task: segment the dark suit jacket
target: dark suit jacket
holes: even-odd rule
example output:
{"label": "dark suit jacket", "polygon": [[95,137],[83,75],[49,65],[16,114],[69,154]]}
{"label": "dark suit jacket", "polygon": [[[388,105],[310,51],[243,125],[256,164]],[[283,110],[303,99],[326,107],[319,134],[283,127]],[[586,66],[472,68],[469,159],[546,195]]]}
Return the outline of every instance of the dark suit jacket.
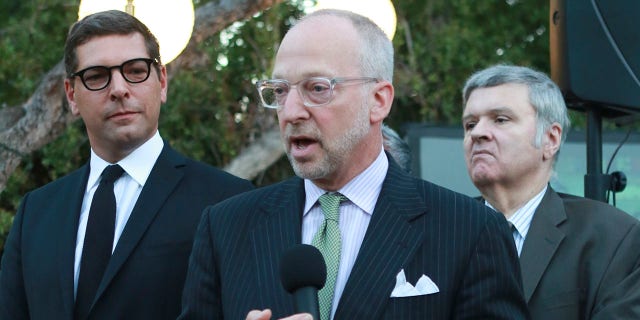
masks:
{"label": "dark suit jacket", "polygon": [[534,215],[531,225],[524,243],[520,259],[525,294],[533,319],[567,320],[578,319],[640,319],[640,225],[638,220],[615,208],[598,201],[557,193],[549,187]]}
{"label": "dark suit jacket", "polygon": [[[203,209],[208,205],[252,188],[250,183],[207,165],[185,158],[166,144],[156,162],[133,210],[105,272],[90,314],[90,319],[175,319],[180,311],[180,300],[194,234]],[[72,173],[25,195],[17,213],[6,243],[0,271],[0,319],[72,319],[74,307],[74,256],[79,215],[90,167],[86,165]]]}
{"label": "dark suit jacket", "polygon": [[[410,176],[404,172],[390,158],[390,166],[358,256],[338,305],[335,319],[525,319],[526,305],[522,294],[517,257],[509,229],[503,217],[472,199]],[[180,319],[244,319],[249,310],[271,308],[274,319],[295,313],[292,296],[283,289],[278,271],[281,254],[292,245],[301,243],[301,219],[305,197],[302,178],[292,178],[281,183],[249,192],[206,209],[196,234],[183,299],[183,312]],[[390,298],[398,273],[402,268],[412,285],[424,274],[430,277],[440,289],[440,293],[406,298]]]}

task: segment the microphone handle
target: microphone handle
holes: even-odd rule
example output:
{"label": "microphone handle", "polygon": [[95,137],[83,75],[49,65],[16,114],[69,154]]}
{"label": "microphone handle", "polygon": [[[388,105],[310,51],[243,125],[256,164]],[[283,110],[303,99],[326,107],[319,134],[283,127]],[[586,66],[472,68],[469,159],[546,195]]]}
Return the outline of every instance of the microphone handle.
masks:
{"label": "microphone handle", "polygon": [[318,289],[312,286],[306,286],[308,287],[303,287],[296,290],[293,295],[294,297],[294,302],[296,313],[307,313],[311,314],[314,320],[320,320],[319,306],[318,301]]}

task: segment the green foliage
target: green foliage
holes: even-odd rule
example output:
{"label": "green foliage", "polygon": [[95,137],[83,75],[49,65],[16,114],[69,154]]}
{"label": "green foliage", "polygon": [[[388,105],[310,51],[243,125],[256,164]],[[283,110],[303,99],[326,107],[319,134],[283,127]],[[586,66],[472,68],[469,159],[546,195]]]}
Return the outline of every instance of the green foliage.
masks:
{"label": "green foliage", "polygon": [[[435,0],[431,1],[394,1],[399,22],[394,40],[396,51],[395,100],[389,124],[396,129],[406,122],[430,122],[457,124],[460,120],[460,88],[471,72],[495,63],[508,62],[532,66],[548,73],[548,2],[542,5],[537,1],[520,1]],[[197,70],[181,70],[169,83],[168,101],[163,107],[160,120],[160,133],[175,148],[196,159],[218,166],[224,166],[275,121],[275,112],[257,106],[254,81],[270,77],[273,58],[277,45],[295,17],[301,14],[295,1],[280,4],[245,21],[239,22],[201,43],[200,48],[208,58],[207,66]],[[77,18],[78,1],[60,0],[31,0],[27,1],[3,1],[0,5],[0,107],[18,105],[25,102],[32,94],[42,76],[62,59],[63,44],[68,28]],[[22,164],[12,175],[6,188],[0,195],[0,247],[22,196],[29,191],[70,172],[88,160],[89,146],[82,122],[78,121],[67,128],[63,135],[42,149],[24,158]],[[266,185],[293,175],[288,162],[284,158],[254,180],[256,185]],[[194,1],[197,8],[209,1]]]}
{"label": "green foliage", "polygon": [[32,0],[30,1],[3,1],[0,7],[0,107],[18,105],[23,103],[32,94],[39,82],[41,76],[49,70],[62,59],[63,46],[69,26],[77,17],[77,4],[71,5],[69,0]]}
{"label": "green foliage", "polygon": [[193,157],[221,167],[230,161],[252,137],[258,136],[266,123],[261,122],[266,118],[273,118],[274,113],[257,106],[257,97],[254,85],[255,81],[267,77],[276,46],[287,29],[287,17],[300,11],[293,5],[285,3],[264,12],[249,20],[235,23],[220,34],[205,40],[199,47],[209,56],[209,63],[204,69],[180,73],[170,81],[168,100],[161,117],[160,129],[163,136],[171,137],[171,144]]}
{"label": "green foliage", "polygon": [[[196,159],[218,166],[225,166],[250,141],[260,135],[260,129],[266,127],[270,118],[272,122],[275,114],[257,106],[253,82],[268,76],[276,45],[289,27],[290,17],[301,15],[296,3],[283,3],[246,21],[236,23],[222,33],[209,38],[200,45],[209,58],[209,64],[202,69],[179,72],[169,83],[168,101],[163,107],[159,125],[162,136],[175,148]],[[34,1],[19,3],[2,3],[2,14],[9,13],[0,25],[3,36],[0,41],[11,45],[0,48],[0,103],[11,105],[23,103],[33,92],[41,76],[62,59],[62,53],[67,30],[77,17],[77,4],[69,6],[68,1]],[[0,195],[0,210],[14,213],[23,194],[67,174],[80,166],[88,160],[90,148],[82,121],[76,121],[57,139],[43,148],[24,158],[21,165],[11,176],[6,188]],[[291,175],[291,169],[282,162],[276,168],[256,179],[256,184],[271,183]],[[43,50],[33,50],[33,43],[38,43]],[[21,61],[19,69],[12,61]],[[51,35],[52,30],[56,31],[56,36]],[[203,5],[200,1],[196,6]]]}
{"label": "green foliage", "polygon": [[[275,111],[258,107],[258,98],[254,84],[257,80],[269,77],[276,47],[291,23],[289,17],[301,15],[300,10],[295,3],[283,3],[259,14],[249,20],[235,23],[220,34],[208,39],[200,45],[210,59],[206,68],[178,74],[170,83],[168,100],[162,112],[160,128],[163,137],[168,138],[173,146],[194,158],[220,167],[226,164],[237,155],[240,150],[250,142],[259,137],[262,131],[275,121]],[[269,184],[283,179],[293,174],[287,161],[283,159],[253,180],[257,186]]]}
{"label": "green foliage", "polygon": [[394,41],[396,52],[396,72],[395,76],[396,98],[389,123],[395,128],[407,122],[426,122],[448,124],[459,124],[462,110],[460,92],[466,78],[475,71],[497,63],[511,63],[529,66],[548,72],[549,67],[548,58],[548,3],[541,6],[539,2],[514,0],[508,1],[442,0],[425,2],[395,1],[398,16],[398,25]]}
{"label": "green foliage", "polygon": [[10,212],[0,209],[0,257],[2,256],[5,240],[8,234],[13,222],[13,212]]}
{"label": "green foliage", "polygon": [[[0,3],[0,108],[22,104],[33,94],[42,76],[61,60],[63,55],[63,46],[69,26],[77,17],[78,4],[72,4],[64,0],[33,0],[31,1],[7,1]],[[71,171],[78,163],[77,158],[86,157],[81,141],[85,140],[81,122],[78,122],[68,128],[66,134],[55,142],[23,159],[21,165],[11,176],[5,190],[0,194],[0,234],[5,230],[3,223],[7,221],[1,215],[15,211],[23,194]]]}

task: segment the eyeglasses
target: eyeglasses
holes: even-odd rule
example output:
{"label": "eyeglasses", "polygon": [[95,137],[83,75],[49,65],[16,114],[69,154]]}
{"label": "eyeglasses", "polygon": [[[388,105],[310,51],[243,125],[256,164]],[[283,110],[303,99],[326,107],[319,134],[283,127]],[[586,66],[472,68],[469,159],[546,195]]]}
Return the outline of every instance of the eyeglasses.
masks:
{"label": "eyeglasses", "polygon": [[337,78],[311,77],[292,84],[286,80],[280,79],[261,80],[256,83],[257,88],[263,107],[277,109],[284,105],[291,88],[296,87],[299,94],[303,101],[303,104],[308,107],[317,107],[325,105],[329,103],[333,97],[334,88],[338,84],[350,82],[359,82],[363,83],[378,82],[379,79],[371,77],[343,77]]}
{"label": "eyeglasses", "polygon": [[138,58],[129,60],[120,65],[108,67],[104,66],[95,66],[89,67],[69,75],[70,78],[77,76],[79,77],[86,88],[92,91],[98,91],[107,87],[112,79],[112,74],[111,70],[115,69],[119,70],[125,80],[130,83],[140,83],[146,81],[150,74],[150,67],[152,63],[158,63],[156,59],[144,58]]}

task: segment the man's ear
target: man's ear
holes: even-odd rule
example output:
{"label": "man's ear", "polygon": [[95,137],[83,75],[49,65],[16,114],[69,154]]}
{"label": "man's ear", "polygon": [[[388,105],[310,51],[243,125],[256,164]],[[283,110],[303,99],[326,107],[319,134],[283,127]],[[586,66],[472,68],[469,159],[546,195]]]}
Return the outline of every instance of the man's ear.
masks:
{"label": "man's ear", "polygon": [[545,141],[543,141],[543,160],[551,160],[559,150],[561,142],[562,136],[562,129],[559,123],[553,123],[550,127],[545,134]]}
{"label": "man's ear", "polygon": [[168,79],[167,70],[165,65],[161,65],[160,68],[160,75],[161,95],[161,103],[165,103],[167,99],[168,85]]}
{"label": "man's ear", "polygon": [[73,80],[72,80],[68,78],[64,80],[65,93],[71,113],[75,116],[79,116],[79,111],[76,104],[75,99],[75,90]]}
{"label": "man's ear", "polygon": [[376,123],[381,122],[387,117],[390,112],[394,97],[394,88],[392,84],[386,81],[381,81],[376,83],[374,87],[373,98],[373,105],[370,111],[370,119],[371,123]]}

